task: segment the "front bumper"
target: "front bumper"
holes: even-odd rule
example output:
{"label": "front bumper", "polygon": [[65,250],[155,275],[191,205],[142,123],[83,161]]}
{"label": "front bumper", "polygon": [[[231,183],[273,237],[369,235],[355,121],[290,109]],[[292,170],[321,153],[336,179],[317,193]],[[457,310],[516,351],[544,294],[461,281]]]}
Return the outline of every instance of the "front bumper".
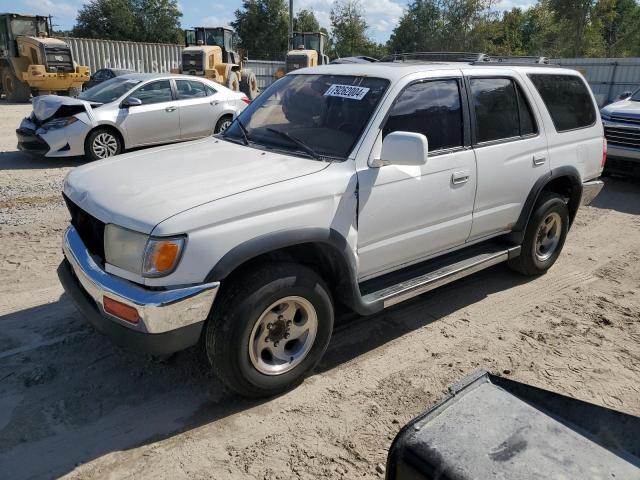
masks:
{"label": "front bumper", "polygon": [[16,134],[18,139],[18,150],[23,151],[32,152],[42,154],[46,154],[49,150],[49,145],[33,130],[21,127],[16,130]]}
{"label": "front bumper", "polygon": [[78,121],[68,126],[62,128],[47,130],[35,124],[28,118],[24,118],[16,132],[18,140],[18,149],[22,151],[28,151],[43,154],[47,157],[59,157],[80,156],[84,155],[84,141],[91,127],[82,121]]}
{"label": "front bumper", "polygon": [[604,185],[604,182],[600,180],[591,180],[583,183],[582,195],[581,200],[581,205],[589,205],[601,191]]}
{"label": "front bumper", "polygon": [[[165,290],[151,290],[105,272],[95,262],[85,247],[79,235],[73,227],[69,227],[64,235],[63,248],[65,259],[58,269],[58,275],[66,291],[71,297],[78,308],[95,328],[108,336],[116,343],[136,350],[157,354],[167,354],[189,347],[197,342],[220,285],[218,282]],[[135,308],[138,312],[140,319],[136,325],[104,312],[103,301],[105,296]]]}

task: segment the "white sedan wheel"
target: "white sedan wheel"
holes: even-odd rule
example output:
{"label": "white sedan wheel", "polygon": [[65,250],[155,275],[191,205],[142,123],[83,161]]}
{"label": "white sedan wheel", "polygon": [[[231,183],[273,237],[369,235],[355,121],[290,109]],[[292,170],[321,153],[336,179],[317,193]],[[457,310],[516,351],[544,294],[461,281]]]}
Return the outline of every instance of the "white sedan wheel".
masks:
{"label": "white sedan wheel", "polygon": [[114,156],[117,152],[118,148],[118,142],[114,135],[108,132],[104,132],[96,136],[91,147],[93,152],[97,158],[103,159]]}

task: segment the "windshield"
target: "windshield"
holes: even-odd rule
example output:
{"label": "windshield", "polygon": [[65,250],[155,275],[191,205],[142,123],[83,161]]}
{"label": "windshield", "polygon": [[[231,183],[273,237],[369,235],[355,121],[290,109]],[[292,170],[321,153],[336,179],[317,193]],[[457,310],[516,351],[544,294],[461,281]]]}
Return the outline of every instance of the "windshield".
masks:
{"label": "windshield", "polygon": [[11,20],[11,30],[14,36],[37,36],[39,32],[43,32],[47,33],[47,27],[45,19],[27,18],[15,18]]}
{"label": "windshield", "polygon": [[293,36],[292,47],[293,49],[297,49],[301,46],[304,46],[304,49],[310,50],[314,50],[319,51],[320,49],[319,35],[308,35],[298,34]]}
{"label": "windshield", "polygon": [[388,80],[368,77],[327,75],[287,75],[272,85],[246,108],[239,116],[240,124],[236,121],[226,131],[223,137],[242,142],[244,138],[242,126],[246,127],[246,136],[249,141],[267,147],[287,150],[305,155],[312,151],[321,159],[346,159],[358,140],[389,84]]}
{"label": "windshield", "polygon": [[88,89],[79,96],[78,99],[100,103],[107,103],[112,102],[124,95],[135,86],[142,82],[139,80],[127,79],[119,78],[113,78]]}
{"label": "windshield", "polygon": [[640,89],[639,89],[635,91],[630,98],[630,100],[636,101],[640,101]]}

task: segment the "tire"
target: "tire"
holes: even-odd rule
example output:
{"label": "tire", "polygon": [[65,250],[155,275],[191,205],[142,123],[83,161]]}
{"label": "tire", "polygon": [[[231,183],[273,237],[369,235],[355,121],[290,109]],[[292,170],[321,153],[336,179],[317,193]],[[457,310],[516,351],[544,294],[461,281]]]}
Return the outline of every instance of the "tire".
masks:
{"label": "tire", "polygon": [[510,268],[524,275],[531,276],[544,274],[556,261],[563,247],[569,227],[569,215],[567,205],[561,197],[551,192],[542,192],[538,200],[527,225],[520,255],[508,261]]}
{"label": "tire", "polygon": [[[206,326],[205,345],[207,356],[215,374],[228,389],[246,397],[257,398],[273,396],[286,391],[300,384],[306,375],[318,362],[326,350],[332,333],[334,317],[332,301],[328,289],[323,281],[313,270],[298,264],[286,263],[259,267],[226,286],[221,296],[215,303]],[[270,354],[275,351],[280,357]]]}
{"label": "tire", "polygon": [[19,80],[9,68],[5,68],[2,72],[2,87],[8,101],[15,102],[27,102],[30,100],[31,90],[29,85],[25,82]]}
{"label": "tire", "polygon": [[216,125],[214,130],[214,134],[222,133],[223,132],[230,126],[233,121],[233,117],[229,115],[225,115],[219,119]]}
{"label": "tire", "polygon": [[231,90],[237,92],[239,91],[239,86],[238,77],[236,73],[237,72],[231,71],[227,79],[225,86]]}
{"label": "tire", "polygon": [[120,135],[110,128],[97,128],[88,135],[85,141],[85,156],[91,161],[93,161],[108,158],[120,154],[123,149],[123,143]]}
{"label": "tire", "polygon": [[250,100],[254,100],[259,94],[257,80],[256,76],[254,72],[250,70],[243,70],[241,74],[240,87],[240,91],[244,93]]}

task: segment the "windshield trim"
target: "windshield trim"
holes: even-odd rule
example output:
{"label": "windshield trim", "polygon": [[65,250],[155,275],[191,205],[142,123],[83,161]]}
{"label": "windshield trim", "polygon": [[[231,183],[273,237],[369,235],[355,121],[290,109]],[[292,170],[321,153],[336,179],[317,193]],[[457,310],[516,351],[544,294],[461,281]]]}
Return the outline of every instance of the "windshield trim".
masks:
{"label": "windshield trim", "polygon": [[632,93],[632,94],[629,98],[629,100],[633,101],[640,102],[640,88],[638,89]]}
{"label": "windshield trim", "polygon": [[[261,95],[270,95],[269,91],[276,88],[276,85],[281,81],[289,77],[304,77],[323,76],[350,77],[381,81],[385,83],[384,90],[370,114],[368,118],[362,125],[360,132],[354,136],[354,141],[347,150],[344,156],[340,155],[334,155],[320,151],[318,153],[318,160],[331,162],[336,161],[343,162],[355,157],[357,152],[369,131],[379,111],[390,92],[392,83],[390,79],[383,77],[363,75],[335,74],[321,73],[290,73],[281,79],[271,84]],[[254,137],[247,146],[260,146],[268,150],[278,150],[307,158],[314,158],[309,153],[304,151],[299,147],[291,144],[291,148],[287,148],[286,144],[275,144],[261,139],[258,142]],[[236,143],[241,144],[243,139],[239,136],[231,135],[230,128],[220,135],[224,139]],[[245,119],[241,117],[252,108],[248,107],[236,117],[246,125]]]}

